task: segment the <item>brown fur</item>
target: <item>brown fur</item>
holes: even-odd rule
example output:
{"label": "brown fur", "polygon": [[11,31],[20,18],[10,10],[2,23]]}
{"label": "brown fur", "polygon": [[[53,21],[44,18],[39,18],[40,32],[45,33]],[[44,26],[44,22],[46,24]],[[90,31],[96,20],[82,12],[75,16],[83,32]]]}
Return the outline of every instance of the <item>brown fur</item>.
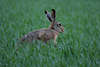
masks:
{"label": "brown fur", "polygon": [[[51,39],[53,39],[55,44],[58,43],[56,41],[57,35],[58,37],[59,32],[64,32],[64,28],[60,23],[55,21],[55,11],[56,10],[52,9],[52,14],[50,15],[46,10],[45,13],[47,16],[47,17],[51,23],[50,27],[46,29],[41,29],[36,31],[30,32],[21,38],[21,42],[27,41],[28,42],[32,42],[34,40],[41,40],[45,42],[46,42]],[[52,16],[51,17],[51,15],[52,15]]]}

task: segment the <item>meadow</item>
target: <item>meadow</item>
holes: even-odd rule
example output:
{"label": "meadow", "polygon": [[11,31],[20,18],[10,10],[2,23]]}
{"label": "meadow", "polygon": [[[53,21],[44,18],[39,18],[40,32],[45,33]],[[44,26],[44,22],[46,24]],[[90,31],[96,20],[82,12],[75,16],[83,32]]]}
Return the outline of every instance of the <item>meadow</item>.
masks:
{"label": "meadow", "polygon": [[[0,0],[0,67],[100,67],[100,0]],[[54,47],[54,45],[52,41],[51,40],[49,44],[46,44],[40,41],[33,43],[26,43],[18,45],[17,43],[19,38],[28,33],[29,32],[42,28],[47,28],[50,24],[50,23],[47,19],[44,13],[44,10],[46,10],[50,11],[53,7],[56,11],[56,20],[60,22],[61,22],[64,27],[65,31],[63,33],[59,34],[59,36],[57,39],[57,47]],[[17,52],[16,49],[16,48],[18,48]]]}

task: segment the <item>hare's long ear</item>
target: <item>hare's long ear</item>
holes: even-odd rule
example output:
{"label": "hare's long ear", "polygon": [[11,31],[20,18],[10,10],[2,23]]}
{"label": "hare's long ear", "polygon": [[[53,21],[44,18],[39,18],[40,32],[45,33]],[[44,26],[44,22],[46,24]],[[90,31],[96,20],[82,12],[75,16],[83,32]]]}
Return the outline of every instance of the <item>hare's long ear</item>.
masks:
{"label": "hare's long ear", "polygon": [[51,15],[47,12],[49,11],[45,11],[45,13],[50,22],[52,22],[52,20]]}
{"label": "hare's long ear", "polygon": [[51,14],[53,21],[54,22],[55,22],[56,14],[56,13],[55,9],[52,9],[52,13]]}

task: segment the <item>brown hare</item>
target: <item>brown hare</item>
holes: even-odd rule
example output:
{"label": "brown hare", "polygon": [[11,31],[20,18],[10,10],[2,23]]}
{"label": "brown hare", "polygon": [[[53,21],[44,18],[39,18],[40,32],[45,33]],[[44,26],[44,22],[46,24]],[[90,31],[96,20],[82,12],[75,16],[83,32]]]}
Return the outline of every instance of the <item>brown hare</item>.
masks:
{"label": "brown hare", "polygon": [[51,13],[50,15],[48,11],[45,11],[45,13],[48,19],[51,23],[50,27],[46,28],[47,29],[42,29],[31,32],[30,32],[21,38],[21,42],[28,41],[28,42],[32,42],[34,40],[41,40],[45,42],[47,42],[49,40],[54,39],[54,44],[58,43],[56,41],[56,39],[57,37],[60,32],[64,32],[64,28],[60,23],[56,21],[56,12],[53,8]]}

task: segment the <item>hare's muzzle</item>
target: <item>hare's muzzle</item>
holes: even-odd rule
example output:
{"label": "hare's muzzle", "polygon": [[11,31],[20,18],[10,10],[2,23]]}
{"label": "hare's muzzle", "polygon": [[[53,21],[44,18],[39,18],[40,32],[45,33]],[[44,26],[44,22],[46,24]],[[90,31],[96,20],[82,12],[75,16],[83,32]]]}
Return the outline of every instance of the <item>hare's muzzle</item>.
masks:
{"label": "hare's muzzle", "polygon": [[64,32],[64,27],[61,27],[61,31]]}

